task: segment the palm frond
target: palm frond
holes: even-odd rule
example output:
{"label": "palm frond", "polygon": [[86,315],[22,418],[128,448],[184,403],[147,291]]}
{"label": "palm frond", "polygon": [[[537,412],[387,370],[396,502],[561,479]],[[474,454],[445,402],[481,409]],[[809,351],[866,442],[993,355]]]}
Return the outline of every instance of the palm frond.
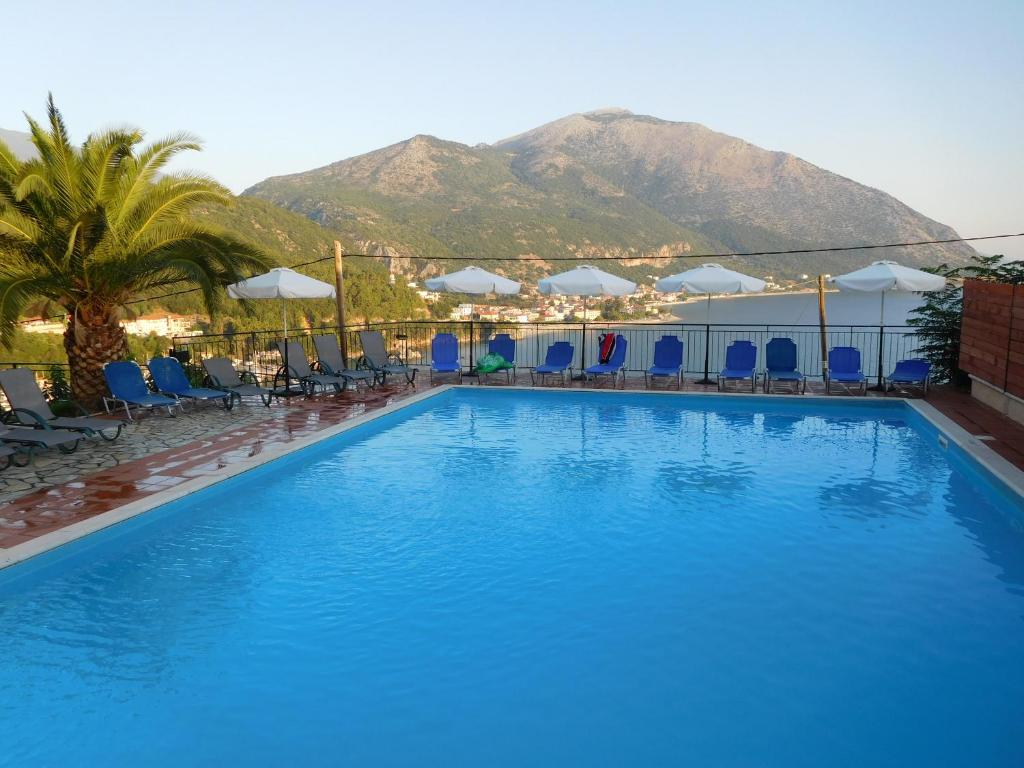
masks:
{"label": "palm frond", "polygon": [[137,159],[127,157],[123,164],[127,171],[121,178],[119,191],[113,205],[119,212],[113,222],[119,228],[126,218],[131,216],[156,178],[160,170],[176,155],[186,151],[201,151],[201,145],[196,137],[186,133],[178,133],[153,143],[140,154]]}

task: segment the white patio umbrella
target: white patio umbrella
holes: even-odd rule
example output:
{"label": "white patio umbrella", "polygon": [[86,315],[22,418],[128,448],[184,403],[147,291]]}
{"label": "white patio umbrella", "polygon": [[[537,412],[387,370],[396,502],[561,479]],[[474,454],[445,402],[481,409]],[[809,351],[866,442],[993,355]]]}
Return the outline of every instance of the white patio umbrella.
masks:
{"label": "white patio umbrella", "polygon": [[929,292],[941,290],[946,286],[946,277],[904,266],[892,261],[877,261],[868,266],[844,275],[832,277],[829,281],[845,291],[872,292],[880,293],[879,341],[878,358],[878,380],[876,388],[881,389],[883,373],[883,350],[885,295],[889,291],[912,292]]}
{"label": "white patio umbrella", "polygon": [[[582,265],[569,271],[545,278],[538,282],[539,292],[546,295],[557,295],[578,296],[584,298],[584,323],[587,315],[587,298],[595,296],[625,296],[634,294],[637,288],[637,284],[589,265]],[[586,333],[583,337],[582,360],[586,360]]]}
{"label": "white patio umbrella", "polygon": [[[519,292],[521,285],[517,282],[475,266],[470,266],[456,272],[425,280],[425,287],[431,291],[480,295],[487,294],[511,295]],[[474,363],[474,347],[472,337],[470,343],[470,369]]]}
{"label": "white patio umbrella", "polygon": [[655,289],[660,292],[674,293],[707,294],[704,377],[699,383],[704,384],[713,384],[709,377],[710,325],[711,294],[759,293],[764,291],[766,284],[763,280],[734,271],[714,263],[708,263],[695,268],[673,275],[661,278],[655,283]]}
{"label": "white patio umbrella", "polygon": [[425,280],[427,290],[452,293],[481,294],[488,294],[492,293],[504,295],[517,294],[521,288],[520,283],[475,266],[470,266],[456,272]]}
{"label": "white patio umbrella", "polygon": [[[334,286],[314,279],[288,268],[275,268],[264,274],[250,278],[228,286],[227,291],[229,297],[236,299],[248,299],[253,300],[276,299],[282,301],[282,315],[284,331],[285,351],[284,360],[286,372],[289,370],[288,349],[288,332],[286,306],[284,302],[289,299],[303,299],[332,298],[336,295]],[[286,394],[290,392],[289,386],[290,380],[286,374]]]}

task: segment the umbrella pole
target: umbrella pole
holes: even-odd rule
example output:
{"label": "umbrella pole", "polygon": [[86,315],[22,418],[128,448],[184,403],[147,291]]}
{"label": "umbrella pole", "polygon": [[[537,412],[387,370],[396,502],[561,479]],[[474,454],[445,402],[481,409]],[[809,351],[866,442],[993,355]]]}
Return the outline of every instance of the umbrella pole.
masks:
{"label": "umbrella pole", "polygon": [[882,289],[881,294],[880,312],[879,327],[877,383],[872,389],[874,391],[883,391],[883,369],[884,359],[883,355],[884,337],[884,319],[885,299],[886,291]]}
{"label": "umbrella pole", "polygon": [[823,381],[827,379],[828,363],[827,334],[827,325],[825,295],[825,275],[818,275],[818,297],[821,361]]}
{"label": "umbrella pole", "polygon": [[290,396],[291,392],[290,385],[290,372],[289,351],[288,338],[287,315],[286,302],[282,299],[282,316],[284,340],[284,353],[285,377],[285,397]]}
{"label": "umbrella pole", "polygon": [[582,323],[582,333],[581,354],[580,373],[572,378],[574,380],[585,381],[586,379],[583,369],[586,367],[586,347],[587,343],[586,330],[586,325],[589,296],[583,295],[584,303]]}
{"label": "umbrella pole", "polygon": [[706,312],[705,343],[704,370],[704,378],[697,383],[707,386],[715,383],[709,377],[710,330],[710,311],[711,295],[709,291],[707,295]]}

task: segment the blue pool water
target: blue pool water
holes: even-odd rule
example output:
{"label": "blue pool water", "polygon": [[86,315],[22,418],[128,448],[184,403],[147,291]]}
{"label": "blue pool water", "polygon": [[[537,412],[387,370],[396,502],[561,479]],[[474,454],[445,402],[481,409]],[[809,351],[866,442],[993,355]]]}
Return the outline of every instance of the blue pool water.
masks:
{"label": "blue pool water", "polygon": [[1024,543],[1018,507],[953,448],[940,450],[934,430],[902,404],[541,392],[459,391],[446,393],[0,575],[0,763],[12,765],[442,765],[957,766],[1024,766]]}

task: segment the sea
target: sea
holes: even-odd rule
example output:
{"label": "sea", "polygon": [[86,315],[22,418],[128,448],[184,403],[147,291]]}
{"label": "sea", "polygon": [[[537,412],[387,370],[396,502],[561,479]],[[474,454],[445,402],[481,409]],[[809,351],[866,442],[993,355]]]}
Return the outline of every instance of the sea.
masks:
{"label": "sea", "polygon": [[[710,323],[715,324],[790,325],[814,325],[818,323],[818,295],[815,291],[799,293],[746,295],[712,297],[710,304]],[[833,291],[826,293],[826,318],[829,325],[879,325],[881,314],[881,293],[857,293]],[[884,325],[894,327],[905,325],[908,315],[923,303],[922,295],[914,293],[890,292],[885,295]],[[708,323],[709,304],[705,298],[692,297],[685,302],[671,307],[672,315],[688,323]]]}

